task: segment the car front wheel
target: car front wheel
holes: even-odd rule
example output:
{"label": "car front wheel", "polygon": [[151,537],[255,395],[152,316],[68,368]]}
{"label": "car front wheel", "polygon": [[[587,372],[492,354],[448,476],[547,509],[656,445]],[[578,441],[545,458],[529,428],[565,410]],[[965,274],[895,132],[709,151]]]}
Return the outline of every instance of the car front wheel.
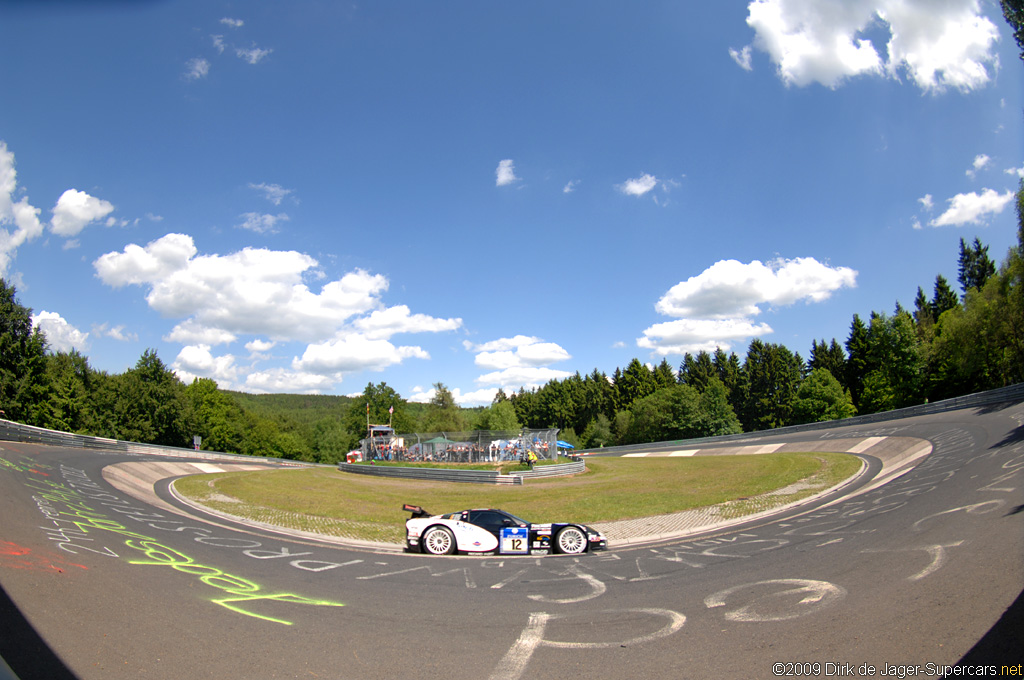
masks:
{"label": "car front wheel", "polygon": [[587,546],[587,540],[585,535],[578,527],[570,526],[560,530],[557,536],[556,543],[559,552],[566,554],[579,554],[584,552]]}
{"label": "car front wheel", "polygon": [[455,551],[455,540],[454,536],[450,530],[441,526],[435,526],[428,529],[424,534],[421,540],[421,544],[425,552],[436,555],[441,555],[450,554]]}

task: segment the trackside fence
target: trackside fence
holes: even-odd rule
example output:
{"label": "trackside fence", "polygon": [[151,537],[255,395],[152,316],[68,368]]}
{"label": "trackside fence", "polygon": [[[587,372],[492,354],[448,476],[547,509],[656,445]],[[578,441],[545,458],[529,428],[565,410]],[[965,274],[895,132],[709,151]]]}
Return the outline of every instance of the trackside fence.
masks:
{"label": "trackside fence", "polygon": [[305,462],[274,458],[253,456],[131,442],[100,437],[68,433],[31,426],[0,419],[0,441],[7,441],[106,451],[119,453],[179,458],[217,460],[227,462],[240,462],[263,461],[305,466],[313,465]]}

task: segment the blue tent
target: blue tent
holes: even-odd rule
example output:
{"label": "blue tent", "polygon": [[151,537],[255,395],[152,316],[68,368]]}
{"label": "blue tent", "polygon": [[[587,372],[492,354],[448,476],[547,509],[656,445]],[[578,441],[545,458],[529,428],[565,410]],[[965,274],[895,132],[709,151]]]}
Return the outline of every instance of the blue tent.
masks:
{"label": "blue tent", "polygon": [[572,449],[576,448],[573,445],[559,439],[556,443],[558,448]]}

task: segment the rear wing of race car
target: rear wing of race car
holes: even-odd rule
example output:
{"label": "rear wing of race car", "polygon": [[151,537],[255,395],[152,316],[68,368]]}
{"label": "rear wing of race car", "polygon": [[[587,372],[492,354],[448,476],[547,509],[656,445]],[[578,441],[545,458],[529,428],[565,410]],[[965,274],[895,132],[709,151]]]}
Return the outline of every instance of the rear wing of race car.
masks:
{"label": "rear wing of race car", "polygon": [[420,506],[408,504],[403,504],[403,511],[411,512],[411,518],[426,517],[431,515],[420,507]]}

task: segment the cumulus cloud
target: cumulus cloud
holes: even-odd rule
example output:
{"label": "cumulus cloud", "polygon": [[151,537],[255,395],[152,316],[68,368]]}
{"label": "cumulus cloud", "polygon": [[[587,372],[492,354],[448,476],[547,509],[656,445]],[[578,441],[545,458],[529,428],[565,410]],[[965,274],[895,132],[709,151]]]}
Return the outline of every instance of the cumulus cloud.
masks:
{"label": "cumulus cloud", "polygon": [[520,180],[515,174],[513,160],[509,159],[505,159],[500,161],[496,171],[496,186],[500,187],[512,184]]}
{"label": "cumulus cloud", "polygon": [[621,193],[632,196],[642,196],[646,194],[657,186],[658,182],[657,178],[649,174],[643,174],[641,177],[628,179],[624,183],[615,186]]}
{"label": "cumulus cloud", "polygon": [[549,368],[550,364],[570,359],[571,355],[559,345],[532,336],[516,335],[479,344],[464,341],[463,345],[467,350],[476,354],[475,363],[483,369],[493,369],[475,379],[478,384],[500,386],[508,391],[515,391],[522,387],[532,388],[539,387],[553,379],[561,379],[571,376],[569,372]]}
{"label": "cumulus cloud", "polygon": [[948,200],[949,206],[943,214],[932,220],[929,224],[934,227],[949,226],[962,226],[968,224],[980,225],[990,216],[1001,213],[1004,208],[1014,199],[1015,193],[1010,191],[1000,194],[994,190],[985,188],[980,194],[975,192],[959,194]]}
{"label": "cumulus cloud", "polygon": [[412,314],[406,304],[373,311],[367,316],[357,319],[353,325],[369,339],[386,339],[396,334],[403,333],[440,332],[456,330],[462,326],[462,318],[441,319],[422,314]]}
{"label": "cumulus cloud", "polygon": [[766,263],[755,261],[744,263],[733,260],[719,261],[701,273],[675,285],[654,305],[659,313],[677,320],[656,324],[645,330],[637,345],[660,355],[711,350],[719,346],[727,350],[735,341],[773,332],[767,324],[755,324],[751,318],[761,314],[763,306],[787,306],[802,300],[808,302],[822,302],[842,287],[855,287],[857,273],[850,268],[825,265],[812,258],[798,258],[790,260],[780,259]]}
{"label": "cumulus cloud", "polygon": [[72,237],[80,233],[88,224],[102,219],[114,211],[114,206],[107,201],[96,198],[84,192],[73,189],[67,189],[59,198],[53,210],[53,217],[51,221],[51,228],[53,232],[61,236]]}
{"label": "cumulus cloud", "polygon": [[[755,31],[754,47],[768,54],[786,85],[805,86],[814,82],[835,89],[849,78],[859,76],[880,76],[898,79],[905,73],[921,90],[937,92],[950,88],[966,91],[986,86],[999,62],[994,47],[999,35],[996,25],[981,13],[978,0],[945,0],[938,4],[931,0],[753,0],[748,6],[747,24]],[[865,35],[873,31],[888,32],[888,42],[877,45]],[[742,67],[743,61],[734,57]]]}
{"label": "cumulus cloud", "polygon": [[[15,201],[15,194],[17,190],[17,174],[15,168],[15,157],[4,141],[0,140],[0,276],[7,276],[9,267],[19,247],[25,243],[43,234],[43,225],[39,219],[40,210],[29,204],[26,195]],[[6,225],[10,225],[14,228],[10,231]]]}
{"label": "cumulus cloud", "polygon": [[220,19],[220,23],[227,26],[231,28],[239,28],[243,26],[244,22],[243,20],[226,17]]}
{"label": "cumulus cloud", "polygon": [[[388,338],[399,333],[445,332],[461,327],[462,319],[441,319],[411,312],[404,304],[386,308],[381,298],[388,287],[387,278],[358,269],[312,290],[305,280],[324,278],[315,259],[299,252],[249,248],[225,255],[200,255],[190,235],[169,234],[146,245],[131,244],[120,251],[105,254],[93,262],[98,278],[112,287],[135,285],[147,287],[146,302],[164,317],[182,319],[165,339],[192,347],[179,361],[182,372],[213,377],[198,370],[212,370],[212,347],[231,344],[247,336],[255,336],[245,346],[254,355],[267,351],[277,343],[306,343],[305,350],[286,367],[272,369],[254,368],[241,388],[263,391],[277,391],[275,386],[288,385],[297,391],[314,391],[338,383],[348,372],[382,369],[411,358],[428,359],[430,355],[420,347],[393,345]],[[231,364],[226,360],[216,365],[224,369]],[[229,378],[222,370],[221,379]]]}
{"label": "cumulus cloud", "polygon": [[54,351],[68,352],[72,350],[85,351],[89,346],[88,341],[89,333],[81,331],[70,324],[60,314],[44,311],[31,316],[32,325],[39,328],[45,334],[49,348]]}
{"label": "cumulus cloud", "polygon": [[232,389],[236,387],[236,381],[239,375],[239,368],[235,362],[235,357],[230,354],[214,357],[209,346],[203,345],[189,345],[182,348],[171,367],[182,381],[190,384],[194,378],[209,378],[215,380],[222,389]]}

